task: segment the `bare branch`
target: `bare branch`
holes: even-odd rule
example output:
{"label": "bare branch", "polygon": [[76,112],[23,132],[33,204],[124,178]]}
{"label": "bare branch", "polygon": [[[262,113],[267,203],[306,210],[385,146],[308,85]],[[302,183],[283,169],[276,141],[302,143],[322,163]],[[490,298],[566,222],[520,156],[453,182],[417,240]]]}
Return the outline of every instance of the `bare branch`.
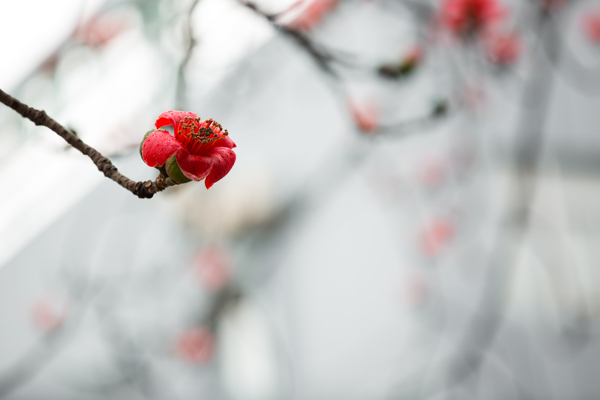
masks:
{"label": "bare branch", "polygon": [[32,121],[35,125],[47,127],[59,135],[70,145],[85,155],[87,155],[97,167],[104,175],[140,198],[152,198],[155,193],[162,191],[170,186],[178,184],[171,179],[161,174],[154,181],[136,182],[128,178],[120,173],[110,160],[95,149],[85,143],[77,136],[51,118],[42,110],[37,110],[28,106],[4,92],[0,89],[0,102],[17,112],[24,117]]}
{"label": "bare branch", "polygon": [[324,71],[337,78],[337,73],[333,70],[330,64],[331,62],[336,61],[341,62],[332,53],[316,43],[303,33],[279,24],[276,21],[277,15],[270,15],[261,10],[253,3],[240,0],[241,5],[242,4],[264,18],[274,26],[278,31],[292,39],[306,51]]}

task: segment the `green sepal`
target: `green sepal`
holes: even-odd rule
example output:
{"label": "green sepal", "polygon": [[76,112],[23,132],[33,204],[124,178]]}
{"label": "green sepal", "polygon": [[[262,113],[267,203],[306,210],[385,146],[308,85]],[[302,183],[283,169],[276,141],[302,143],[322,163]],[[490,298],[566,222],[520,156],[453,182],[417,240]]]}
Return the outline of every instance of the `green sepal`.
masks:
{"label": "green sepal", "polygon": [[185,176],[178,165],[175,154],[168,159],[164,165],[168,176],[176,182],[180,184],[189,182],[192,180]]}
{"label": "green sepal", "polygon": [[165,165],[161,166],[155,166],[155,170],[156,168],[162,175],[167,176],[168,176],[165,166]]}
{"label": "green sepal", "polygon": [[155,129],[151,129],[153,130],[148,131],[143,138],[143,139],[140,144],[139,148],[139,152],[140,156],[142,159],[143,161],[142,148],[143,150],[143,145],[145,141],[150,134],[155,131]]}

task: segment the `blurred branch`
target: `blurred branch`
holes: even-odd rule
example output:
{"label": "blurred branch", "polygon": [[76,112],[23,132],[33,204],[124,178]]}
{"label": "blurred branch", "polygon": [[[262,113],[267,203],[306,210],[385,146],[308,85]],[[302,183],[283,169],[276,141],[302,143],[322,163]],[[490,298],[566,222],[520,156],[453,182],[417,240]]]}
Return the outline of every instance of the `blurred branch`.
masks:
{"label": "blurred branch", "polygon": [[0,89],[0,102],[12,109],[38,126],[42,125],[47,127],[56,133],[61,137],[70,145],[85,155],[87,155],[97,167],[104,175],[140,198],[151,198],[156,193],[162,191],[170,186],[177,185],[175,181],[165,176],[161,173],[154,181],[136,182],[121,174],[111,161],[95,149],[85,143],[78,137],[46,114],[45,111],[32,108],[14,98]]}
{"label": "blurred branch", "polygon": [[557,34],[556,38],[560,45],[562,50],[565,55],[562,59],[560,64],[554,60],[550,59],[557,72],[560,73],[564,80],[580,93],[589,96],[595,97],[600,95],[600,85],[597,83],[600,76],[600,65],[588,66],[584,65],[577,57],[567,44],[563,34]]}
{"label": "blurred branch", "polygon": [[[388,4],[402,7],[402,11],[409,10],[418,22],[424,26],[427,26],[427,22],[431,19],[435,11],[434,7],[428,3],[416,0],[394,0],[390,1],[381,3],[385,5]],[[401,13],[404,15],[404,12]]]}
{"label": "blurred branch", "polygon": [[221,317],[228,307],[240,301],[244,296],[242,290],[234,283],[230,283],[215,294],[211,300],[211,303],[202,321],[201,320],[202,325],[207,326],[211,331],[215,332],[217,329],[218,322]]}
{"label": "blurred branch", "polygon": [[0,397],[3,397],[18,388],[32,379],[56,356],[66,343],[64,335],[59,332],[53,332],[45,336],[15,363],[8,368],[0,376]]}
{"label": "blurred branch", "polygon": [[422,116],[391,124],[381,124],[373,133],[373,137],[385,136],[388,137],[404,137],[416,133],[422,133],[427,129],[440,122],[448,117],[448,106],[446,102],[442,102],[437,104],[429,115]]}
{"label": "blurred branch", "polygon": [[[115,364],[121,375],[122,381],[116,384],[128,384],[132,389],[137,389],[144,399],[153,399],[159,397],[156,385],[156,379],[152,371],[153,364],[146,358],[144,352],[139,349],[139,344],[135,341],[125,335],[123,328],[117,325],[112,318],[106,318],[105,323],[101,325],[103,333],[106,337],[106,341],[112,348],[111,356]],[[174,394],[170,393],[169,398],[174,399]]]}
{"label": "blurred branch", "polygon": [[241,4],[252,10],[257,14],[261,16],[271,23],[276,29],[288,37],[292,39],[304,49],[315,61],[319,66],[323,70],[334,77],[338,77],[337,73],[331,67],[331,62],[343,62],[334,56],[331,51],[327,50],[323,46],[316,43],[303,33],[279,24],[275,21],[278,14],[272,15],[268,14],[259,9],[254,3],[239,0]]}
{"label": "blurred branch", "polygon": [[83,317],[95,295],[95,291],[87,292],[91,289],[80,283],[78,286],[72,288],[72,302],[74,309],[66,323],[54,331],[48,331],[26,352],[17,360],[0,373],[0,398],[3,398],[33,379],[57,356],[71,343],[74,336],[80,328]]}
{"label": "blurred branch", "polygon": [[[478,308],[467,325],[464,336],[458,345],[457,355],[449,367],[449,389],[464,381],[481,367],[487,350],[493,343],[505,315],[505,311],[513,269],[518,259],[520,247],[527,233],[531,217],[532,204],[536,190],[538,164],[543,146],[544,128],[550,103],[554,78],[552,65],[558,61],[562,48],[559,39],[559,29],[549,15],[543,12],[539,14],[538,26],[538,48],[547,54],[548,62],[542,57],[541,51],[537,56],[535,64],[531,68],[530,77],[523,91],[523,106],[519,124],[519,139],[513,164],[513,178],[502,216],[501,225],[484,279],[481,297]],[[527,111],[534,104],[534,109]]]}
{"label": "blurred branch", "polygon": [[200,0],[193,0],[187,14],[186,29],[186,38],[187,42],[186,47],[185,54],[178,68],[177,97],[177,103],[181,109],[186,107],[183,107],[186,83],[186,70],[197,42],[195,39],[192,24],[192,16],[196,7]]}

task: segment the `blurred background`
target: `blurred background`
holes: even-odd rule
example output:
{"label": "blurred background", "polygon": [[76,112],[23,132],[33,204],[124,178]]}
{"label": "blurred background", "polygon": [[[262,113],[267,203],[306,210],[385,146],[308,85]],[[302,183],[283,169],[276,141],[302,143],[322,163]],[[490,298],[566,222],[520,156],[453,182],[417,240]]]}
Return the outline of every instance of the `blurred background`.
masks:
{"label": "blurred background", "polygon": [[5,0],[0,3],[0,89],[51,116],[109,158],[132,180],[154,179],[159,173],[139,159],[138,144],[162,111],[183,109],[220,122],[236,143],[237,162],[230,173],[208,191],[201,182],[173,187],[142,201],[103,176],[91,162],[46,128],[37,127],[4,105],[0,105],[0,399],[592,399],[600,397],[600,269],[600,158],[600,0],[569,0],[238,0]]}

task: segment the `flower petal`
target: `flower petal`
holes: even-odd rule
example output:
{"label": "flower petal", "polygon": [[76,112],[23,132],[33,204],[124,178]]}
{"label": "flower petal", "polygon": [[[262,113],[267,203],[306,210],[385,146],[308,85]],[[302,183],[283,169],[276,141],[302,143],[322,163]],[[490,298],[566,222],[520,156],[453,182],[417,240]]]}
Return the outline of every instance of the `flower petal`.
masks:
{"label": "flower petal", "polygon": [[142,158],[147,165],[151,167],[164,165],[168,158],[184,147],[168,132],[160,129],[149,134],[143,143],[142,150]]}
{"label": "flower petal", "polygon": [[183,149],[177,153],[176,158],[178,164],[181,170],[186,177],[195,181],[200,181],[206,177],[210,172],[213,165],[213,161],[211,157],[190,154],[186,149]]}
{"label": "flower petal", "polygon": [[177,132],[180,121],[184,119],[185,117],[196,118],[197,114],[193,112],[187,112],[179,111],[171,110],[173,111],[168,111],[161,114],[158,118],[155,123],[155,127],[158,129],[164,126],[168,125],[172,125],[174,132]]}
{"label": "flower petal", "polygon": [[213,146],[216,147],[223,147],[232,149],[236,147],[237,147],[233,140],[228,137],[230,136],[227,136],[223,135],[219,140],[215,141]]}
{"label": "flower petal", "polygon": [[222,147],[216,147],[211,150],[209,157],[213,160],[212,168],[205,181],[206,188],[208,189],[215,183],[223,178],[230,171],[234,164],[236,159],[236,154],[230,148]]}

